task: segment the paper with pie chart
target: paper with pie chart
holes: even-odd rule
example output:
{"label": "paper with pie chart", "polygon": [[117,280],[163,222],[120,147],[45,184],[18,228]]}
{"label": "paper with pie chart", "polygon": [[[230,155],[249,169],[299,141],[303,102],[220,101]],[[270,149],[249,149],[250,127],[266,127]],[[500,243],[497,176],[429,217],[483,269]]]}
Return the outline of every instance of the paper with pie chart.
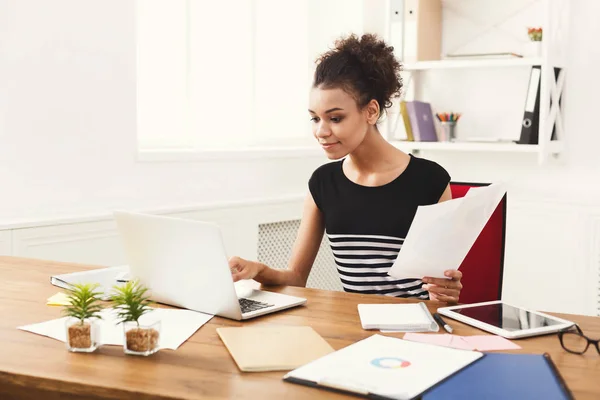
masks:
{"label": "paper with pie chart", "polygon": [[458,269],[493,213],[506,192],[505,184],[496,183],[483,187],[471,187],[464,197],[454,199],[433,205],[419,206],[401,249],[394,263],[388,272],[389,275],[399,279],[412,278],[420,279],[424,277],[444,278],[444,270]]}
{"label": "paper with pie chart", "polygon": [[397,399],[412,399],[432,386],[483,356],[481,352],[459,350],[427,344],[407,341],[400,339],[376,334],[289,372],[283,379],[295,383],[332,387],[356,393],[376,395]]}

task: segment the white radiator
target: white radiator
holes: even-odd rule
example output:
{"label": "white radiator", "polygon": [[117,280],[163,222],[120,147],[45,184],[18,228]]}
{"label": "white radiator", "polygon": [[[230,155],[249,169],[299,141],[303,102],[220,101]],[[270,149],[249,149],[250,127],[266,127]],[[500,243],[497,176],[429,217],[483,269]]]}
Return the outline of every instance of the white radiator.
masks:
{"label": "white radiator", "polygon": [[[286,268],[288,264],[296,237],[300,224],[300,220],[291,220],[273,223],[259,224],[258,245],[258,261],[267,265],[273,268]],[[327,240],[324,236],[317,256],[308,279],[307,287],[330,290],[343,291],[334,260]]]}

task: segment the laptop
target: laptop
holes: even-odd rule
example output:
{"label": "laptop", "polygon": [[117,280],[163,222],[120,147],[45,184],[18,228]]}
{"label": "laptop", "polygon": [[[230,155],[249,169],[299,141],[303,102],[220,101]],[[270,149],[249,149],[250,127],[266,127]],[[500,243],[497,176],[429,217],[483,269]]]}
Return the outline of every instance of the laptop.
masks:
{"label": "laptop", "polygon": [[220,229],[216,224],[186,219],[117,211],[113,213],[124,245],[126,259],[129,265],[131,278],[136,278],[150,289],[152,301],[236,320],[244,320],[296,306],[304,304],[307,299],[253,289],[247,290],[243,297],[238,297],[229,266]]}

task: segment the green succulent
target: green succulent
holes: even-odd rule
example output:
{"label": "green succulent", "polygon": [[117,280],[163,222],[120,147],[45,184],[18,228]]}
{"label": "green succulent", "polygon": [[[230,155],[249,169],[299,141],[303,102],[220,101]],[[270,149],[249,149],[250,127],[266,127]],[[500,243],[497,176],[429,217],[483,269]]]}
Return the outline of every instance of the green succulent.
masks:
{"label": "green succulent", "polygon": [[139,318],[143,315],[151,311],[152,311],[150,297],[147,293],[148,289],[137,280],[133,280],[126,283],[126,284],[113,287],[114,292],[111,296],[111,300],[114,302],[118,317],[119,322],[135,322],[139,325]]}
{"label": "green succulent", "polygon": [[79,319],[82,325],[85,319],[94,318],[101,319],[100,313],[103,307],[99,304],[102,291],[96,291],[100,284],[93,284],[79,283],[77,284],[72,284],[67,291],[68,305],[64,306],[63,313],[68,316]]}

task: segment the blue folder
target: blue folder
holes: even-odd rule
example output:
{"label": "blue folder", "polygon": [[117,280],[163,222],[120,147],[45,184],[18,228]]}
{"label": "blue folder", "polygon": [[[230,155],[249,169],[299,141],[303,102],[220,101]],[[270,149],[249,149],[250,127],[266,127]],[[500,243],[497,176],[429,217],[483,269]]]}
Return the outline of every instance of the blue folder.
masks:
{"label": "blue folder", "polygon": [[458,372],[423,394],[422,400],[483,399],[489,400],[500,399],[543,399],[548,400],[561,399],[573,399],[572,395],[560,375],[549,355],[487,353],[486,355],[462,370]]}

